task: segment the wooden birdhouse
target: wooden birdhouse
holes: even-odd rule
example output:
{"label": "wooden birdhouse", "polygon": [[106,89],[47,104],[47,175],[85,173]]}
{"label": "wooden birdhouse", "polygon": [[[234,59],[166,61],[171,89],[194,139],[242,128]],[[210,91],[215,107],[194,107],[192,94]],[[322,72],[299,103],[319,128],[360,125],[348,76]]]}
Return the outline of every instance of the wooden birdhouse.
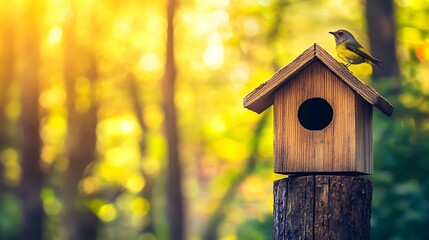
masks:
{"label": "wooden birdhouse", "polygon": [[372,88],[359,80],[342,64],[337,61],[319,45],[314,44],[288,65],[282,68],[269,79],[251,92],[244,99],[244,106],[249,109],[258,113],[262,112],[274,104],[274,172],[287,174],[336,173],[373,174],[372,126],[372,107],[374,106],[389,117],[393,112],[393,106]]}

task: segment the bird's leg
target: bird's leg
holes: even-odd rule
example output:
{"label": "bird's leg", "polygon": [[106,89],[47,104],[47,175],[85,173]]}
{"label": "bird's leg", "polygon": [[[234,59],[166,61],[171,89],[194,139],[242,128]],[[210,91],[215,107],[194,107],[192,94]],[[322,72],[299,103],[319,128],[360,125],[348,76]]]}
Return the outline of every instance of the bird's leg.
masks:
{"label": "bird's leg", "polygon": [[344,66],[346,66],[347,69],[351,64],[352,63],[348,63]]}

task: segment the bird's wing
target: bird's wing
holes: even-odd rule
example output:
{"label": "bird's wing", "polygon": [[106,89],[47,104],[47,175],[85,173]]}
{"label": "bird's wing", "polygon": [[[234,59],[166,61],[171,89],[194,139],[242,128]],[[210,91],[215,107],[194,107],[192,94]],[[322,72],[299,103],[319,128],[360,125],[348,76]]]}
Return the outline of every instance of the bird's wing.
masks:
{"label": "bird's wing", "polygon": [[346,45],[347,48],[352,51],[364,58],[368,60],[374,64],[379,65],[381,68],[381,61],[371,56],[370,53],[357,42],[348,42]]}

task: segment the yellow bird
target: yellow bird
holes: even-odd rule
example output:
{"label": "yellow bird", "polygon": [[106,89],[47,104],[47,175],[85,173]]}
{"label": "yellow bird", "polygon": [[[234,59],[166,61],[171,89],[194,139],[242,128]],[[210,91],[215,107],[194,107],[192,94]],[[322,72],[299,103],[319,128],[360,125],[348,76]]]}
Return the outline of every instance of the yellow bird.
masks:
{"label": "yellow bird", "polygon": [[336,50],[339,57],[343,60],[347,62],[346,68],[352,64],[359,64],[364,62],[377,65],[382,68],[381,61],[371,56],[369,52],[359,44],[352,34],[346,30],[342,29],[333,32],[328,32],[334,36],[336,41]]}

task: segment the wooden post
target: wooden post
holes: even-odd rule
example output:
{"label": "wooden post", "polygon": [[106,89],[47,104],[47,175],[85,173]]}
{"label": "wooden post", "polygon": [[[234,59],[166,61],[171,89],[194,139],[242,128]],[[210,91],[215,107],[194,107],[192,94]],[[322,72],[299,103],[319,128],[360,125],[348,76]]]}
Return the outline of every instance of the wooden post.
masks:
{"label": "wooden post", "polygon": [[372,184],[369,180],[353,176],[325,175],[312,175],[308,176],[295,176],[278,180],[274,182],[274,215],[273,240],[294,239],[369,239],[370,235],[370,222],[372,191]]}

